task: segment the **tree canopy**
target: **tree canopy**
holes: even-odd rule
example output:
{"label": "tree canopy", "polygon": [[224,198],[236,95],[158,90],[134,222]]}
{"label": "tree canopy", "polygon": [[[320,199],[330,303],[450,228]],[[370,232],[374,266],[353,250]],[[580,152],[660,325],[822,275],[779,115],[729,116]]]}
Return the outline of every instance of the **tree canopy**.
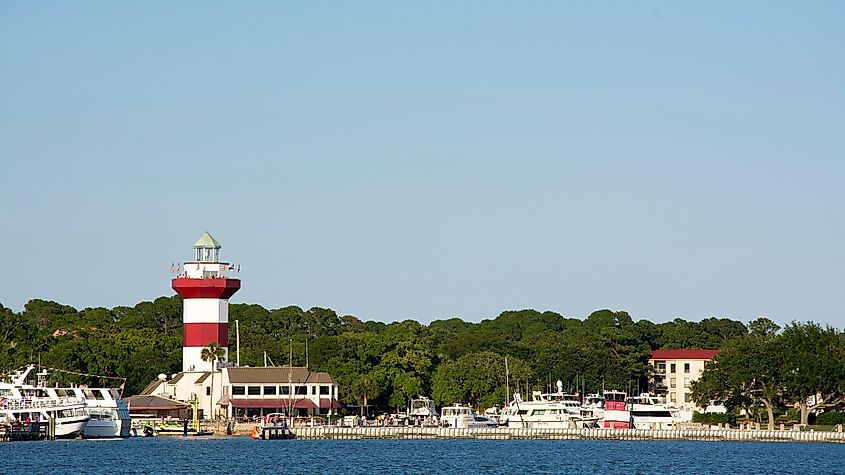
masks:
{"label": "tree canopy", "polygon": [[[292,306],[269,310],[257,304],[230,304],[229,322],[239,321],[241,337],[241,365],[262,365],[265,351],[275,364],[306,365],[305,347],[307,340],[309,368],[330,373],[338,382],[341,401],[374,404],[383,408],[404,407],[412,396],[431,394],[439,405],[461,402],[484,406],[502,403],[506,399],[504,357],[508,358],[513,390],[549,389],[559,379],[570,389],[581,388],[596,391],[606,388],[630,390],[647,388],[647,359],[653,349],[682,347],[719,348],[748,331],[741,322],[722,318],[691,322],[679,319],[659,325],[645,320],[635,321],[627,312],[599,310],[582,319],[565,317],[556,313],[531,310],[506,311],[494,318],[475,323],[450,318],[423,325],[411,319],[389,323],[365,321],[350,315],[339,316],[334,310],[316,307],[307,310]],[[126,377],[126,392],[133,395],[160,373],[173,374],[181,369],[181,297],[161,297],[129,307],[75,309],[56,302],[32,299],[20,313],[0,305],[0,368],[6,371],[31,362],[82,373]],[[80,375],[61,375],[69,383],[105,384]]]}

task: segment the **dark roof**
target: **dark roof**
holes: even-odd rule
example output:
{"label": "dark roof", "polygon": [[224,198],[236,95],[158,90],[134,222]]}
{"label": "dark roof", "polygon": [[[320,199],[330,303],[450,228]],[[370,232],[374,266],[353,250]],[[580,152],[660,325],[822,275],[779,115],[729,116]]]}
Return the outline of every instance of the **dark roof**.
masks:
{"label": "dark roof", "polygon": [[335,382],[329,374],[324,372],[311,372],[307,369],[303,367],[231,367],[226,368],[230,383],[272,383],[287,382],[289,377],[291,382],[301,384],[305,383],[326,384],[335,384]]}
{"label": "dark roof", "polygon": [[161,383],[162,381],[156,379],[147,384],[144,388],[140,393],[139,395],[151,395],[158,387]]}
{"label": "dark roof", "polygon": [[[204,382],[211,374],[211,372],[204,372],[202,376],[201,376],[196,380],[194,384],[200,384]],[[174,380],[174,384],[176,380],[176,378],[175,377]],[[182,373],[180,373],[181,377]]]}
{"label": "dark roof", "polygon": [[661,349],[653,352],[651,359],[656,360],[688,359],[689,360],[711,360],[720,350],[694,349],[666,350]]}
{"label": "dark roof", "polygon": [[157,396],[145,395],[126,397],[125,400],[129,406],[130,410],[159,410],[180,409],[188,407],[189,404]]}
{"label": "dark roof", "polygon": [[179,382],[182,378],[184,375],[184,373],[180,372],[167,383],[171,384],[175,384]]}

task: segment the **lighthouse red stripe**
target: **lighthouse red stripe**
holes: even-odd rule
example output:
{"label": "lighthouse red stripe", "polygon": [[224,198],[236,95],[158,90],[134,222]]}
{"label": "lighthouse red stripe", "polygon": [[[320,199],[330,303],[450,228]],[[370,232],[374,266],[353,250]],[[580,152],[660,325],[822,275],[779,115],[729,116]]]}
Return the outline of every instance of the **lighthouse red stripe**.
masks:
{"label": "lighthouse red stripe", "polygon": [[225,347],[228,347],[228,324],[224,323],[184,323],[183,347],[203,347],[208,346],[210,342],[215,342]]}
{"label": "lighthouse red stripe", "polygon": [[173,289],[185,299],[196,298],[209,298],[228,299],[240,289],[240,280],[236,279],[216,278],[207,278],[203,279],[195,278],[174,278],[171,283]]}

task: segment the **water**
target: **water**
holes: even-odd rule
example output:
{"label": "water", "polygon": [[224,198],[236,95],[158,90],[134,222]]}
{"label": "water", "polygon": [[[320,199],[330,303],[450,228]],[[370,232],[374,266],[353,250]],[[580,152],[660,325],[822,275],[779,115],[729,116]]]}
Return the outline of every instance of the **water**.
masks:
{"label": "water", "polygon": [[601,441],[461,440],[255,441],[248,438],[203,438],[157,437],[120,440],[88,440],[0,443],[0,473],[97,474],[103,473],[144,474],[198,473],[203,475],[240,473],[252,475],[270,473],[396,473],[465,475],[470,473],[515,474],[577,473],[636,474],[770,474],[845,474],[845,444],[669,441]]}

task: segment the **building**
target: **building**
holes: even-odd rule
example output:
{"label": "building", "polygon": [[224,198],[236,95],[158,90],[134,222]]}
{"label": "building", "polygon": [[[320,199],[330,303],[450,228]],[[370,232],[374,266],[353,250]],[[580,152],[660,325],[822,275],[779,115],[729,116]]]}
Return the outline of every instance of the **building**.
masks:
{"label": "building", "polygon": [[[147,385],[139,396],[152,396],[185,403],[196,400],[204,420],[219,417],[254,416],[277,412],[298,416],[332,415],[340,408],[337,383],[328,373],[311,371],[302,367],[240,367],[229,360],[228,299],[240,289],[241,280],[228,276],[235,266],[220,260],[221,245],[206,231],[194,245],[194,260],[185,262],[181,272],[172,281],[172,288],[183,297],[183,371],[169,376],[162,374],[154,381]],[[221,347],[222,358],[209,361],[202,360],[202,350],[215,342]],[[163,406],[160,400],[155,400],[157,408]]]}
{"label": "building", "polygon": [[243,367],[225,366],[214,372],[184,372],[175,374],[169,379],[163,377],[149,384],[142,392],[141,396],[156,396],[176,401],[188,402],[197,399],[203,418],[207,419],[219,416],[229,418],[245,416],[249,417],[281,412],[298,417],[334,415],[341,406],[338,401],[338,385],[328,373],[311,371],[303,367]]}
{"label": "building", "polygon": [[697,380],[706,365],[717,354],[719,350],[696,350],[685,349],[681,350],[655,350],[648,361],[649,373],[649,392],[666,397],[666,401],[682,409],[703,411],[692,402],[690,385],[693,381]]}

